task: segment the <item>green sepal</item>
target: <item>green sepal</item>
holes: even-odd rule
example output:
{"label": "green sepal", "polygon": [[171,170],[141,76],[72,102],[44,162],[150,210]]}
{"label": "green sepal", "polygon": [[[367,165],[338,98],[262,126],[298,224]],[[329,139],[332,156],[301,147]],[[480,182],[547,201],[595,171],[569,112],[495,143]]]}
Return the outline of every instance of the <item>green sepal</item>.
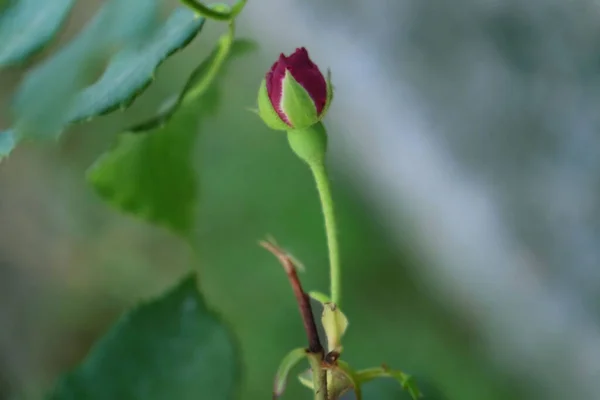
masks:
{"label": "green sepal", "polygon": [[288,141],[292,149],[297,156],[312,167],[323,164],[327,148],[327,134],[324,125],[320,121],[309,127],[302,129],[288,130]]}
{"label": "green sepal", "polygon": [[272,129],[277,130],[281,130],[286,131],[291,129],[291,126],[281,119],[274,108],[268,95],[266,85],[266,81],[264,78],[259,89],[258,100],[258,114],[267,126]]}
{"label": "green sepal", "polygon": [[327,72],[327,77],[326,81],[327,87],[327,96],[326,103],[320,115],[319,116],[319,120],[322,120],[328,111],[331,104],[333,100],[333,92],[334,92],[332,83],[331,82],[331,72],[329,69]]}
{"label": "green sepal", "polygon": [[289,352],[284,358],[281,362],[276,374],[275,379],[273,393],[273,399],[279,398],[285,390],[286,385],[289,373],[290,373],[291,369],[295,366],[303,359],[307,356],[305,349],[301,348],[297,348]]}
{"label": "green sepal", "polygon": [[294,129],[305,129],[317,123],[320,119],[314,101],[306,90],[295,80],[290,72],[286,70],[282,83],[282,94],[280,107]]}

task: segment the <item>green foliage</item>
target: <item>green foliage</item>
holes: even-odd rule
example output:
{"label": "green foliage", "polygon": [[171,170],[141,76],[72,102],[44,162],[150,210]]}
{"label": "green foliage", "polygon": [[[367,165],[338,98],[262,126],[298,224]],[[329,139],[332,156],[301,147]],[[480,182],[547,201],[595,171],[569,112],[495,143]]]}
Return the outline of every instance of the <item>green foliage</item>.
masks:
{"label": "green foliage", "polygon": [[105,62],[114,52],[132,43],[138,43],[154,29],[158,13],[157,1],[137,0],[110,0],[104,4],[94,17],[76,37],[52,57],[28,73],[17,92],[13,106],[16,121],[13,128],[18,139],[56,137],[68,122],[69,110],[76,98],[77,92],[84,87],[90,78],[89,74],[94,65]]}
{"label": "green foliage", "polygon": [[[129,106],[135,99],[152,81],[156,68],[167,58],[190,43],[202,29],[205,19],[196,15],[190,10],[183,7],[176,9],[160,27],[157,22],[158,14],[158,0],[113,0],[106,3],[79,35],[45,62],[28,73],[18,90],[13,106],[16,119],[13,128],[0,133],[0,159],[9,154],[18,140],[32,138],[56,138],[69,123],[87,119]],[[88,85],[90,71],[96,64],[107,64],[100,78]],[[29,9],[29,18],[34,17],[33,11]]]}
{"label": "green foliage", "polygon": [[0,3],[0,7],[7,6],[0,10],[0,67],[18,63],[24,61],[51,40],[64,22],[75,1],[71,0],[20,0],[4,4]]}
{"label": "green foliage", "polygon": [[198,121],[216,106],[217,84],[216,78],[222,74],[226,65],[235,55],[239,55],[253,46],[246,41],[232,42],[231,38],[224,37],[209,57],[196,69],[185,88],[171,107],[156,118],[121,134],[114,148],[98,160],[88,173],[88,179],[101,197],[123,211],[134,214],[151,222],[165,226],[182,235],[189,235],[193,226],[198,189],[193,166],[193,150],[198,131],[197,127]]}
{"label": "green foliage", "polygon": [[196,278],[192,275],[158,299],[142,305],[123,316],[109,332],[96,344],[82,364],[61,379],[48,400],[112,400],[116,399],[141,400],[163,400],[167,399],[194,400],[205,398],[217,400],[233,398],[239,373],[236,351],[231,335],[222,323],[209,311],[196,287]]}
{"label": "green foliage", "polygon": [[183,108],[165,124],[139,133],[128,132],[121,134],[114,148],[99,159],[89,172],[88,178],[100,196],[121,210],[138,215],[145,219],[168,227],[181,234],[188,234],[193,224],[193,213],[197,192],[197,187],[192,162],[194,144],[197,134],[196,126],[197,116],[193,109]]}
{"label": "green foliage", "polygon": [[113,110],[118,107],[123,108],[130,104],[152,81],[155,69],[170,55],[186,46],[199,33],[206,19],[198,16],[186,8],[179,8],[174,11],[166,22],[150,36],[145,38],[139,43],[135,43],[127,47],[112,57],[103,75],[97,82],[78,93],[69,114],[69,121],[75,121],[90,118]]}

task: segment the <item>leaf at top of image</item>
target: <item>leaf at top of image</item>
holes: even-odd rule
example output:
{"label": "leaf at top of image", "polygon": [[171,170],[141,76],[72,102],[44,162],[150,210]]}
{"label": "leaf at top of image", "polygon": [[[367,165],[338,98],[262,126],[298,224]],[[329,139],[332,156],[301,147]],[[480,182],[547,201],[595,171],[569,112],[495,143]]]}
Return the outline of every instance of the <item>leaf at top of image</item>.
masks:
{"label": "leaf at top of image", "polygon": [[76,0],[7,0],[3,8],[0,8],[0,67],[11,65],[26,61],[29,57],[44,47],[59,31]]}
{"label": "leaf at top of image", "polygon": [[[111,24],[111,30],[117,30],[106,38],[108,48],[114,49],[114,44],[123,41],[124,47],[111,56],[101,77],[94,83],[86,87],[80,83],[83,78],[68,68],[78,68],[76,61],[92,49],[85,47],[94,35],[98,34],[106,21],[120,20],[122,25],[128,25],[127,21],[121,16],[110,16],[120,9],[117,0],[113,0],[113,5],[102,10],[77,38],[58,54],[33,73],[21,87],[17,99],[17,112],[21,104],[21,120],[10,130],[15,140],[25,137],[55,137],[69,124],[80,120],[84,120],[129,106],[152,82],[156,69],[169,57],[189,44],[202,29],[205,19],[184,7],[176,8],[164,23],[151,29],[154,11],[151,7],[145,11],[145,16],[138,16],[136,20],[140,25],[137,30],[133,28],[136,24],[119,29]],[[121,0],[130,6],[120,6],[125,14],[133,12],[135,3],[150,3],[155,4],[157,0]],[[45,81],[51,80],[53,74],[58,79],[68,80],[65,75],[73,77],[68,84],[56,83],[57,88],[53,88],[54,83]],[[36,98],[35,94],[36,84],[42,90],[54,94]],[[70,67],[63,66],[71,59]]]}
{"label": "leaf at top of image", "polygon": [[222,400],[232,400],[236,392],[236,385],[240,374],[237,350],[233,337],[229,331],[207,307],[197,288],[195,274],[187,277],[178,285],[159,298],[141,305],[122,316],[94,346],[84,361],[72,371],[63,376],[49,396],[48,400],[195,400],[201,399]]}
{"label": "leaf at top of image", "polygon": [[165,111],[158,116],[119,135],[113,148],[98,159],[88,172],[87,178],[99,196],[120,210],[140,217],[149,222],[164,226],[183,236],[188,236],[192,231],[195,221],[195,212],[197,204],[198,188],[193,162],[194,147],[198,133],[198,123],[201,118],[214,110],[219,97],[218,86],[216,80],[225,70],[230,60],[252,48],[247,41],[240,40],[229,43],[221,41],[215,49],[192,74],[183,90]]}
{"label": "leaf at top of image", "polygon": [[68,120],[72,122],[97,116],[128,105],[153,81],[155,69],[171,55],[191,42],[201,30],[205,21],[203,17],[198,16],[186,7],[180,7],[175,10],[164,24],[149,37],[144,39],[140,42],[125,48],[113,56],[100,79],[77,94],[69,113]]}
{"label": "leaf at top of image", "polygon": [[15,120],[12,129],[17,139],[44,138],[56,138],[68,121],[68,113],[77,93],[87,84],[94,66],[104,63],[110,55],[126,45],[139,41],[155,29],[158,16],[158,7],[157,0],[107,0],[96,14],[72,40],[43,62],[26,74],[18,89],[12,104],[12,109]]}

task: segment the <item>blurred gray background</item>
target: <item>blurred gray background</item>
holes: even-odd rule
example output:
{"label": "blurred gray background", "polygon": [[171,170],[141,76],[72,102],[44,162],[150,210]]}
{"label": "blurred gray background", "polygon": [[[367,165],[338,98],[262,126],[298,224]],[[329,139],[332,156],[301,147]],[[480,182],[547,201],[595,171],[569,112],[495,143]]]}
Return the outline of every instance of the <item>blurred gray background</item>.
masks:
{"label": "blurred gray background", "polygon": [[[111,143],[119,129],[144,118],[185,81],[185,77],[207,52],[220,27],[214,23],[191,46],[161,67],[155,85],[127,111],[74,127],[56,144],[31,144],[18,149],[0,168],[0,398],[36,398],[62,370],[75,364],[120,312],[143,297],[159,293],[192,265],[199,270],[206,296],[238,330],[245,353],[244,399],[267,398],[279,358],[303,340],[294,304],[281,272],[255,242],[269,232],[309,266],[305,285],[326,288],[325,249],[316,195],[305,169],[288,151],[283,137],[269,131],[243,108],[253,105],[260,78],[279,54],[304,45],[320,68],[332,70],[336,97],[326,121],[330,135],[330,159],[342,223],[341,236],[345,264],[344,295],[351,326],[345,347],[349,361],[363,367],[382,362],[413,372],[442,399],[600,399],[600,207],[600,3],[592,1],[303,0],[250,0],[240,19],[239,34],[257,40],[261,50],[236,62],[223,88],[223,103],[217,116],[204,124],[197,157],[202,196],[198,223],[201,260],[197,266],[182,242],[165,231],[124,215],[103,204],[85,183],[84,171]],[[0,72],[0,121],[9,124],[9,100],[25,67]],[[93,1],[79,1],[61,38],[62,42],[76,32],[97,6]],[[262,313],[257,319],[248,317],[247,301],[255,301]],[[297,385],[291,385],[289,398],[308,398]],[[372,398],[382,398],[388,387],[373,387]],[[247,287],[251,278],[261,287]],[[271,341],[260,335],[267,328]]]}

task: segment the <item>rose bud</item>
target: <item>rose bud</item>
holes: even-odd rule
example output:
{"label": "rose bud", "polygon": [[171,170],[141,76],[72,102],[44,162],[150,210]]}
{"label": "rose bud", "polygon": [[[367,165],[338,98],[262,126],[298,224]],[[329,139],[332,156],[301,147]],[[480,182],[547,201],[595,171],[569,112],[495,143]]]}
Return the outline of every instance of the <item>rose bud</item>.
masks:
{"label": "rose bud", "polygon": [[299,129],[304,129],[317,123],[323,118],[332,100],[332,88],[329,77],[326,79],[315,64],[310,60],[307,50],[303,47],[298,49],[287,58],[283,53],[273,65],[262,82],[259,92],[258,103],[258,113],[265,123],[272,129],[289,131]]}

